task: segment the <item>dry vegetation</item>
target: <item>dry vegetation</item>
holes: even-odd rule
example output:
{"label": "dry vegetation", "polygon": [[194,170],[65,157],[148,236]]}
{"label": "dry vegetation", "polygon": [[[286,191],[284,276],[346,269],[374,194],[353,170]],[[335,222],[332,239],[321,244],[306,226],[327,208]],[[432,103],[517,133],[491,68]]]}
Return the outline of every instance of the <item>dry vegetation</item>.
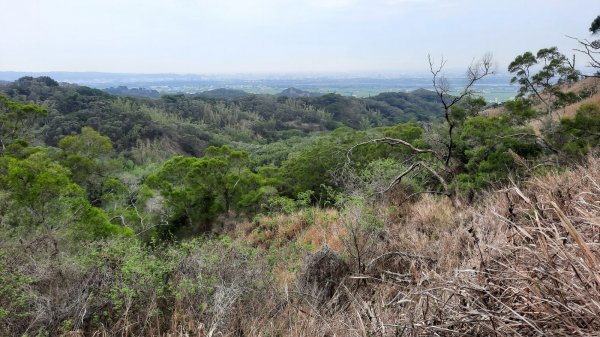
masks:
{"label": "dry vegetation", "polygon": [[282,335],[305,336],[419,336],[423,335],[466,336],[583,336],[600,335],[600,322],[597,318],[600,313],[600,272],[598,262],[600,255],[600,159],[590,159],[585,165],[561,174],[550,174],[531,180],[521,189],[515,186],[491,193],[479,206],[456,210],[444,199],[425,197],[412,206],[400,221],[388,224],[362,273],[351,272],[340,285],[335,296],[324,305],[304,298],[295,300],[305,303],[299,306],[291,298],[285,309],[271,319]]}
{"label": "dry vegetation", "polygon": [[[50,334],[70,336],[483,336],[600,336],[600,269],[600,160],[590,156],[585,164],[563,172],[551,173],[531,179],[523,185],[490,192],[476,205],[455,209],[447,199],[426,195],[411,205],[395,208],[390,203],[377,206],[349,204],[342,212],[313,209],[282,216],[263,217],[238,228],[236,241],[191,242],[156,256],[151,256],[141,247],[133,249],[126,244],[99,247],[95,256],[103,262],[100,267],[76,269],[64,252],[49,258],[57,244],[44,239],[10,258],[11,266],[38,280],[25,290],[34,295],[27,327],[20,326],[24,321],[17,317],[7,322],[4,332],[27,330],[34,337],[37,326],[51,327]],[[108,312],[110,325],[92,329],[94,318],[87,313],[113,310],[106,304],[122,300],[121,312]],[[384,226],[362,228],[365,215],[375,215],[384,220]],[[310,244],[324,247],[309,247],[299,253],[291,248]],[[316,251],[302,259],[306,249]],[[136,269],[139,261],[145,266],[143,270]]]}
{"label": "dry vegetation", "polygon": [[[584,336],[599,335],[600,288],[600,160],[591,158],[586,164],[563,173],[554,173],[532,179],[523,187],[510,186],[506,189],[489,193],[479,205],[458,210],[453,208],[447,199],[427,196],[395,214],[378,234],[374,247],[365,254],[363,271],[357,270],[355,258],[348,254],[353,248],[349,244],[338,253],[347,259],[342,259],[326,248],[308,257],[300,273],[300,282],[290,282],[274,292],[269,303],[278,305],[263,308],[260,313],[271,312],[254,326],[243,329],[244,334],[260,336],[437,336]],[[298,229],[298,214],[285,219],[278,219],[278,223]],[[219,329],[226,335],[236,335],[227,325]],[[342,216],[338,221],[344,223],[350,220]],[[314,224],[304,228],[304,233],[308,233]],[[335,293],[331,293],[332,284],[336,284]]]}
{"label": "dry vegetation", "polygon": [[[143,244],[136,240],[122,239],[75,244],[59,234],[32,235],[30,241],[0,243],[0,306],[11,311],[0,312],[0,336],[154,336],[158,337],[257,336],[600,336],[600,160],[595,152],[580,165],[534,177],[520,184],[487,191],[472,204],[455,208],[447,197],[424,194],[408,202],[407,194],[399,188],[389,191],[385,200],[347,200],[337,208],[297,207],[230,226],[227,236],[197,239],[165,246],[160,243]],[[600,102],[599,84],[590,78],[566,90],[597,92],[588,98],[563,110],[560,115],[571,116],[582,103]],[[144,142],[133,150],[142,159],[169,143]]]}
{"label": "dry vegetation", "polygon": [[600,104],[600,78],[590,77],[577,82],[565,90],[567,92],[574,92],[579,94],[584,93],[590,93],[590,96],[576,103],[568,105],[561,111],[557,111],[555,115],[559,113],[562,117],[573,117],[578,109],[582,106],[580,105],[591,103]]}
{"label": "dry vegetation", "polygon": [[[600,104],[600,79],[593,77],[589,77],[569,85],[570,86],[563,86],[562,91],[566,93],[575,93],[585,98],[561,108],[556,109],[548,113],[547,117],[532,121],[531,123],[535,130],[539,131],[544,123],[544,119],[548,118],[556,121],[564,117],[574,117],[577,111],[582,105],[591,103],[596,104]],[[498,106],[500,107],[491,108],[484,111],[480,114],[487,116],[499,115],[504,113],[508,110],[503,106]],[[533,101],[535,109],[542,111],[546,108],[540,101],[535,99],[535,97],[529,97]],[[545,99],[549,99],[548,94],[541,94]]]}

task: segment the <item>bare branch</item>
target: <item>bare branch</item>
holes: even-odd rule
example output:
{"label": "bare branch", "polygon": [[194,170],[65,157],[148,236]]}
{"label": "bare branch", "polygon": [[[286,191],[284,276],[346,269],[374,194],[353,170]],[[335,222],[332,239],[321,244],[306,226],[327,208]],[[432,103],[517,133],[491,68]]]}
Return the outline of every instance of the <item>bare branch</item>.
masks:
{"label": "bare branch", "polygon": [[411,172],[417,167],[419,166],[420,162],[416,162],[418,163],[414,163],[407,169],[395,178],[388,186],[388,187],[381,191],[379,191],[380,195],[385,193],[401,182],[402,179]]}
{"label": "bare branch", "polygon": [[461,94],[455,97],[452,101],[449,106],[450,107],[457,103],[465,97],[470,95],[474,93],[473,88],[474,84],[478,81],[489,75],[494,74],[495,70],[494,68],[493,59],[492,55],[488,53],[483,56],[480,60],[475,63],[471,64],[467,70],[467,74],[468,82],[464,88]]}
{"label": "bare branch", "polygon": [[444,117],[448,125],[448,134],[449,142],[446,147],[447,153],[443,161],[447,171],[449,171],[450,161],[453,154],[454,142],[453,133],[456,126],[452,120],[450,114],[450,109],[456,104],[466,97],[474,93],[473,87],[475,83],[485,77],[494,73],[494,65],[492,55],[488,53],[483,56],[480,60],[471,64],[467,70],[467,84],[459,94],[450,99],[450,89],[448,81],[441,73],[446,62],[443,57],[439,67],[434,67],[434,62],[429,54],[428,59],[430,67],[430,71],[433,76],[432,80],[434,89],[439,97],[444,109]]}
{"label": "bare branch", "polygon": [[401,182],[401,180],[419,166],[428,171],[443,185],[444,191],[443,193],[439,193],[445,195],[450,196],[449,188],[447,183],[443,177],[430,166],[422,161],[420,161],[413,164],[403,172],[400,174],[389,184],[387,188],[379,192],[381,194],[385,193],[395,186]]}
{"label": "bare branch", "polygon": [[425,191],[421,191],[415,192],[409,195],[402,200],[399,204],[402,204],[407,201],[416,196],[424,194],[441,195],[448,196],[446,192],[438,191],[427,190]]}
{"label": "bare branch", "polygon": [[442,104],[446,111],[449,107],[447,104],[445,99],[448,95],[449,89],[449,84],[446,78],[442,75],[442,71],[447,61],[442,56],[439,66],[437,67],[434,66],[434,62],[431,56],[432,55],[428,55],[428,60],[432,77],[432,81],[433,87],[435,91],[440,98]]}
{"label": "bare branch", "polygon": [[430,153],[437,157],[437,154],[433,150],[427,149],[421,149],[417,148],[405,140],[387,137],[378,138],[356,144],[351,147],[347,150],[346,156],[349,162],[351,161],[350,157],[353,151],[358,147],[373,143],[383,143],[391,145],[402,145],[409,148],[413,153],[419,154],[426,153]]}
{"label": "bare branch", "polygon": [[421,166],[423,167],[435,176],[442,185],[447,196],[450,196],[450,191],[447,183],[443,177],[429,166],[422,162],[420,162]]}
{"label": "bare branch", "polygon": [[437,260],[429,256],[416,255],[398,251],[394,251],[392,252],[388,252],[374,258],[365,265],[367,269],[371,267],[374,263],[382,259],[386,259],[392,256],[399,256],[411,259],[415,259],[426,260],[430,262],[434,262]]}
{"label": "bare branch", "polygon": [[[594,45],[596,41],[591,42],[588,40],[582,40],[576,37],[566,36],[578,42],[584,49],[573,49],[588,56],[589,60],[589,67],[596,68],[600,68],[600,49],[595,47]],[[600,77],[599,75],[582,75],[585,77]]]}

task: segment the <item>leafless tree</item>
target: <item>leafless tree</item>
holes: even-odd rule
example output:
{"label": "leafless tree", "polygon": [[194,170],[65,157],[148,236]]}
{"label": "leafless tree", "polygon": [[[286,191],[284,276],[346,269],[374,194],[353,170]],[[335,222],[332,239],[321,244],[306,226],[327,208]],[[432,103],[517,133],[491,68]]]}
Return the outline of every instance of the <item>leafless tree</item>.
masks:
{"label": "leafless tree", "polygon": [[450,83],[443,73],[446,60],[442,58],[438,66],[429,54],[428,58],[432,80],[433,88],[439,98],[442,108],[443,117],[447,125],[447,140],[442,141],[443,147],[439,150],[424,148],[418,148],[406,140],[387,137],[374,139],[357,144],[348,149],[347,156],[349,163],[353,151],[358,147],[373,143],[383,143],[395,146],[403,146],[411,151],[404,163],[407,167],[403,172],[399,173],[393,181],[380,193],[384,193],[398,184],[406,177],[417,172],[428,174],[438,181],[443,191],[428,191],[424,193],[434,193],[446,195],[451,198],[454,205],[459,205],[458,193],[452,191],[449,183],[455,179],[456,173],[452,161],[455,155],[456,137],[455,133],[458,121],[454,120],[451,113],[453,107],[458,106],[460,102],[476,93],[475,84],[485,77],[494,73],[495,69],[492,54],[486,54],[480,59],[471,63],[466,72],[467,84],[456,94],[452,94]]}
{"label": "leafless tree", "polygon": [[[582,75],[585,77],[591,77],[600,78],[600,39],[591,41],[587,39],[580,39],[575,37],[567,36],[568,37],[575,40],[579,44],[580,48],[573,49],[587,56],[589,61],[588,66],[597,70],[595,74],[591,75]],[[596,35],[600,33],[600,14],[592,22],[589,31],[593,34],[591,35]]]}
{"label": "leafless tree", "polygon": [[465,97],[469,97],[475,93],[474,87],[475,83],[487,76],[493,74],[494,70],[493,57],[488,53],[482,57],[479,61],[472,63],[467,70],[467,83],[463,89],[458,95],[450,95],[451,88],[447,79],[442,72],[447,61],[442,57],[438,67],[430,55],[427,55],[432,76],[433,87],[438,96],[443,107],[444,118],[448,126],[448,143],[446,144],[447,153],[445,154],[444,163],[446,169],[450,169],[450,161],[453,155],[454,145],[454,131],[456,127],[456,122],[451,117],[451,108],[461,102]]}
{"label": "leafless tree", "polygon": [[579,48],[575,48],[574,50],[583,54],[587,56],[588,60],[588,66],[597,70],[596,74],[588,75],[581,75],[587,77],[591,77],[600,78],[600,40],[590,41],[586,39],[580,39],[575,37],[567,36],[574,40],[579,44]]}

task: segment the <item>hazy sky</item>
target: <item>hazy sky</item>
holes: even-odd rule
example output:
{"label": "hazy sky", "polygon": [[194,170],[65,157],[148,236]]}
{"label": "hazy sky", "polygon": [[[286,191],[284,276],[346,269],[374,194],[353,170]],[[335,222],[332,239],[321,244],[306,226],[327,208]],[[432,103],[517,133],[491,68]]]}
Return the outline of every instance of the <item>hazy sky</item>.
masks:
{"label": "hazy sky", "polygon": [[501,71],[519,53],[554,45],[568,53],[574,45],[565,35],[587,37],[589,24],[600,12],[600,0],[292,0],[0,0],[0,19],[2,41],[0,45],[0,70],[25,71],[75,71],[207,73],[382,73],[427,70],[427,53],[449,59],[448,68],[464,68],[472,59],[486,52],[492,52]]}

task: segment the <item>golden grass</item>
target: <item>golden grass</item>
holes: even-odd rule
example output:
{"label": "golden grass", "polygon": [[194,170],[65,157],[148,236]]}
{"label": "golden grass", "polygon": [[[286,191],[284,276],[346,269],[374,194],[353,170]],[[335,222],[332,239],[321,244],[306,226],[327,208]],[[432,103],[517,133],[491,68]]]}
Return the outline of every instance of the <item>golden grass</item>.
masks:
{"label": "golden grass", "polygon": [[[577,93],[590,92],[594,93],[591,96],[573,104],[571,104],[563,108],[551,111],[548,116],[540,120],[535,120],[531,122],[531,125],[538,134],[546,119],[557,120],[564,117],[573,117],[581,106],[581,105],[591,103],[600,104],[600,79],[596,78],[586,78],[561,89],[565,92],[572,92]],[[497,107],[484,110],[480,115],[489,116],[499,115],[506,112],[506,109],[502,106]],[[545,106],[539,102],[533,107],[540,111],[545,111]],[[537,100],[533,97],[534,102]],[[543,95],[541,96],[545,97],[548,95]]]}
{"label": "golden grass", "polygon": [[315,250],[326,244],[335,251],[340,251],[343,247],[342,239],[346,234],[346,230],[340,220],[337,210],[333,209],[307,208],[296,212],[292,214],[286,214],[264,215],[257,217],[254,221],[241,223],[235,228],[234,233],[229,233],[234,237],[251,245],[264,248],[275,247],[282,247],[292,243],[298,243],[302,245],[306,245],[310,244]]}
{"label": "golden grass", "polygon": [[[414,203],[389,212],[390,204],[374,205],[375,214],[387,214],[385,227],[375,237],[372,245],[365,245],[362,257],[363,270],[353,269],[328,303],[317,303],[308,293],[295,287],[296,269],[290,267],[303,257],[292,257],[271,267],[274,283],[260,293],[230,286],[230,292],[239,291],[238,302],[213,301],[211,305],[223,305],[229,314],[217,316],[218,310],[200,311],[194,317],[185,306],[175,307],[166,319],[169,324],[139,321],[135,324],[147,324],[144,335],[165,337],[204,336],[533,336],[600,336],[600,174],[600,159],[591,156],[585,164],[560,173],[551,173],[533,178],[520,186],[506,186],[503,190],[489,191],[476,205],[454,208],[447,198],[425,195]],[[334,209],[307,209],[288,215],[263,216],[238,226],[236,240],[265,250],[286,252],[290,245],[310,245],[317,249],[325,243],[347,259],[348,264],[353,265],[355,261],[345,238],[349,236],[345,225],[353,215]],[[105,331],[96,332],[93,336],[111,336],[115,330],[124,336],[133,336],[136,326],[123,324]],[[228,268],[231,277],[240,273],[234,253],[222,262],[217,271]],[[260,278],[261,273],[248,273],[259,284],[270,278]],[[83,332],[75,331],[69,336],[80,336]]]}
{"label": "golden grass", "polygon": [[424,197],[401,214],[398,220],[388,225],[384,236],[372,256],[374,262],[363,274],[350,279],[346,289],[342,290],[348,301],[345,308],[325,315],[316,309],[304,307],[303,311],[312,313],[300,324],[292,317],[299,311],[293,310],[273,320],[290,320],[285,335],[376,336],[438,336],[600,336],[600,283],[598,279],[600,248],[600,160],[591,157],[585,165],[560,174],[551,174],[532,179],[524,187],[510,186],[503,190],[490,192],[479,205],[454,210],[446,199],[429,196]]}

